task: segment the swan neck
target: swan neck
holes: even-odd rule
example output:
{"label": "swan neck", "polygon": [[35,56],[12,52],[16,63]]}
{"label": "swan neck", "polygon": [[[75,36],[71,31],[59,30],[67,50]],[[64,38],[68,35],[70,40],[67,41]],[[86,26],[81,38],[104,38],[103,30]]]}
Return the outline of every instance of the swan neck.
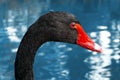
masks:
{"label": "swan neck", "polygon": [[39,34],[39,36],[41,39],[37,40],[39,39],[35,37],[34,34],[29,33],[29,31],[28,31],[23,38],[18,49],[17,56],[16,54],[15,67],[15,76],[16,80],[33,80],[33,65],[36,52],[39,47],[40,46],[45,42],[43,38],[42,37],[41,35],[41,38]]}

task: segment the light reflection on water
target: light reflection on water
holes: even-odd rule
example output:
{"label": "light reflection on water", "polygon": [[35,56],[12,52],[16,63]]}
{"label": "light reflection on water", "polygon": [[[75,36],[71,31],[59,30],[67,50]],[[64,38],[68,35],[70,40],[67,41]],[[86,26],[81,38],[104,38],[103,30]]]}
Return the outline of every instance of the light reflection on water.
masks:
{"label": "light reflection on water", "polygon": [[[97,28],[103,31],[96,32],[92,32],[90,33],[91,37],[95,38],[95,39],[99,38],[99,41],[95,40],[95,41],[99,42],[103,49],[103,52],[100,54],[96,54],[98,53],[92,52],[94,53],[83,61],[85,62],[89,65],[88,66],[91,70],[87,73],[86,73],[85,77],[89,80],[111,80],[110,78],[112,75],[110,71],[112,69],[108,67],[111,66],[112,62],[112,60],[113,58],[116,62],[117,63],[119,64],[120,62],[120,48],[119,50],[120,42],[120,32],[119,28],[120,28],[119,24],[117,25],[113,25],[111,26],[115,28],[113,29],[117,29],[114,31],[114,30],[110,32],[108,29],[107,31],[108,27],[106,26],[98,26]],[[112,42],[112,46],[111,44]]]}
{"label": "light reflection on water", "polygon": [[[38,79],[40,79],[40,77],[39,76],[41,76],[41,79],[42,77],[45,77],[44,79],[46,80],[71,80],[69,79],[69,69],[67,67],[65,67],[66,66],[67,60],[68,59],[68,56],[65,53],[71,51],[72,49],[71,47],[67,47],[67,45],[64,44],[64,43],[59,43],[57,42],[57,43],[55,43],[55,45],[53,45],[52,43],[50,43],[49,42],[44,45],[43,46],[48,48],[48,47],[51,47],[50,50],[51,52],[48,52],[47,50],[44,50],[42,49],[43,47],[42,46],[40,50],[42,49],[44,52],[42,52],[40,51],[40,52],[38,51],[39,53],[38,53],[39,58],[42,57],[44,59],[43,61],[44,61],[44,65],[42,66],[42,69],[40,70],[41,72],[39,72]],[[47,73],[45,73],[43,71],[47,71]],[[36,58],[36,60],[40,60]],[[36,69],[38,68],[34,68],[37,71]],[[39,63],[36,63],[36,64],[39,64]],[[36,80],[37,80],[37,77],[36,77]],[[51,47],[52,44],[53,46]],[[46,77],[47,75],[48,77]],[[53,52],[52,52],[53,51]],[[41,62],[40,62],[41,63]]]}

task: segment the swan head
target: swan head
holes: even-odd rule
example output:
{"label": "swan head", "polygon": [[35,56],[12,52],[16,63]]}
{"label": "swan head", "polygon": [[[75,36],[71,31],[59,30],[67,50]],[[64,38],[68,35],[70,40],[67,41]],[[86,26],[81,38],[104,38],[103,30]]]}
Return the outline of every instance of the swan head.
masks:
{"label": "swan head", "polygon": [[[63,12],[50,12],[40,17],[35,24],[33,24],[32,28],[31,26],[31,31],[38,35],[41,34],[45,41],[55,41],[64,42],[76,44],[87,49],[98,52],[102,52],[102,48],[91,39],[87,34],[82,27],[82,26],[74,15],[69,13]],[[38,38],[42,38],[40,37],[38,36]],[[33,30],[34,29],[36,30]]]}

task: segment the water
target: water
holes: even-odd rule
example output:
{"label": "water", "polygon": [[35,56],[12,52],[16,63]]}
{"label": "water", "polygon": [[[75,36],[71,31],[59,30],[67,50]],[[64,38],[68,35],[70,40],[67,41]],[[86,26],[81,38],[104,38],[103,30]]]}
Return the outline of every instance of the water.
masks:
{"label": "water", "polygon": [[14,80],[14,63],[17,49],[22,38],[28,27],[40,16],[45,13],[49,11],[64,11],[72,13],[77,16],[78,19],[81,23],[88,34],[93,40],[101,45],[103,49],[104,50],[102,54],[97,54],[99,53],[89,51],[78,46],[72,44],[53,42],[48,42],[43,45],[42,46],[37,52],[36,58],[35,59],[34,68],[35,80],[119,80],[120,78],[120,10],[120,1],[118,0],[65,0],[67,1],[61,0],[8,0],[1,0],[0,3],[0,57],[0,80]]}

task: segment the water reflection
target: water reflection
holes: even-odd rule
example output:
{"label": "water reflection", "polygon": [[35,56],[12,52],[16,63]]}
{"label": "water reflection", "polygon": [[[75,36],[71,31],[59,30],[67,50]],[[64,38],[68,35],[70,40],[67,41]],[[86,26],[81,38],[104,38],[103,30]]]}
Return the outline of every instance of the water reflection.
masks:
{"label": "water reflection", "polygon": [[[112,27],[117,30],[113,31],[115,30],[109,31],[109,30],[107,26],[97,26],[98,29],[103,31],[96,32],[92,32],[90,33],[91,37],[95,38],[95,41],[99,42],[101,45],[103,49],[103,53],[99,54],[98,54],[94,52],[92,52],[94,53],[83,61],[86,62],[90,70],[87,74],[86,72],[85,78],[86,76],[87,80],[111,80],[110,77],[112,76],[111,69],[112,68],[108,67],[112,65],[112,60],[115,60],[117,65],[118,64],[120,63],[120,48],[119,50],[120,42],[120,35],[119,24],[117,25],[115,24],[116,22],[113,23],[112,21],[113,24]],[[99,40],[96,39],[99,38]]]}
{"label": "water reflection", "polygon": [[17,29],[15,29],[12,27],[7,27],[6,30],[7,35],[8,33],[8,37],[11,42],[20,42],[20,38],[16,36],[18,35],[16,33]]}
{"label": "water reflection", "polygon": [[[35,68],[35,72],[39,70],[37,69],[41,69],[38,76],[37,74],[36,76],[36,80],[39,79],[43,79],[43,76],[45,80],[70,80],[69,77],[69,73],[70,73],[68,68],[66,66],[66,62],[67,64],[68,56],[64,53],[67,53],[73,49],[69,47],[68,47],[63,43],[57,43],[59,42],[55,43],[52,47],[51,46],[53,43],[49,43],[49,42],[45,44],[45,46],[43,44],[43,46],[50,49],[51,52],[47,52],[49,51],[43,49],[42,48],[44,48],[42,47],[40,48],[40,52],[38,51],[39,52],[37,58],[36,56],[36,61],[37,61],[41,61],[40,62],[41,65],[41,63],[45,63],[42,65],[42,68],[38,67],[40,68],[35,67],[34,70]],[[40,58],[44,60],[40,60],[42,61],[39,60]],[[42,51],[41,53],[41,49],[43,50]],[[39,64],[40,63],[36,63],[37,64]],[[43,72],[46,71],[48,72]],[[48,48],[50,47],[52,48]],[[46,77],[47,76],[49,77]]]}

